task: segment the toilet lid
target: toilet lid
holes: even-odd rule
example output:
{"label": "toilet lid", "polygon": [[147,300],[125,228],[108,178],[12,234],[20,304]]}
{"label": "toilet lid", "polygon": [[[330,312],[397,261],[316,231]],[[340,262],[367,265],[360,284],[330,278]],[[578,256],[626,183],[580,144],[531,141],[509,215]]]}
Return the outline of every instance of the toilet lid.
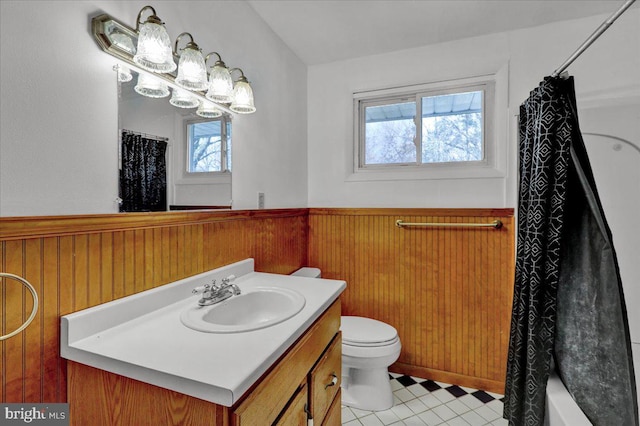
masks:
{"label": "toilet lid", "polygon": [[383,322],[368,318],[353,316],[341,316],[341,323],[342,339],[344,344],[364,346],[379,344],[387,344],[396,340],[398,336],[395,328]]}

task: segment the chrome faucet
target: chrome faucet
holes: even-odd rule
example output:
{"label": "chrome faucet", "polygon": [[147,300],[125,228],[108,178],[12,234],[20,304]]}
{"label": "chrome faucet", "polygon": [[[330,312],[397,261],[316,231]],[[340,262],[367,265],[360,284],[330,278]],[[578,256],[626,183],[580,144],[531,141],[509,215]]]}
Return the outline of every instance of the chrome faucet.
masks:
{"label": "chrome faucet", "polygon": [[202,287],[195,288],[192,292],[195,294],[203,294],[198,303],[199,306],[209,306],[223,301],[235,295],[240,295],[242,290],[236,285],[231,282],[236,279],[234,275],[230,275],[229,277],[223,278],[221,284],[217,286],[215,278],[211,285],[206,284]]}

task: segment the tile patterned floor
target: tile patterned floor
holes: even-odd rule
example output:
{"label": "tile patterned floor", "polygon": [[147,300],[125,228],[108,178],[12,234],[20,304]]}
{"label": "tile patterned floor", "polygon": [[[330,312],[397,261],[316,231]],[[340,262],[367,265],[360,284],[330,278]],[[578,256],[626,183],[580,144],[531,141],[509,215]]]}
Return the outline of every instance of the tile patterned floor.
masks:
{"label": "tile patterned floor", "polygon": [[373,412],[342,406],[342,426],[379,426],[383,425],[438,426],[482,426],[486,425],[497,426],[507,426],[507,421],[502,418],[503,404],[501,400],[502,395],[440,382],[391,373],[391,385],[394,393],[395,405],[390,410]]}

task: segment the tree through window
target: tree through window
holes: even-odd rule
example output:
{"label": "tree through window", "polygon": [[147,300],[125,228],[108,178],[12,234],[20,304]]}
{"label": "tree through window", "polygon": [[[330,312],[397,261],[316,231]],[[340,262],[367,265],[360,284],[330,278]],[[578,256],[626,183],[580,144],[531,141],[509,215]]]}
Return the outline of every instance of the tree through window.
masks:
{"label": "tree through window", "polygon": [[422,92],[405,95],[363,99],[358,101],[359,119],[359,164],[361,168],[369,166],[386,166],[427,165],[437,163],[479,162],[485,160],[484,131],[485,111],[484,107],[485,87],[481,86],[465,90],[460,88],[445,92],[441,90],[436,94]]}
{"label": "tree through window", "polygon": [[186,122],[187,132],[188,157],[187,173],[203,173],[231,171],[231,122],[223,116],[219,118],[206,120],[190,121]]}

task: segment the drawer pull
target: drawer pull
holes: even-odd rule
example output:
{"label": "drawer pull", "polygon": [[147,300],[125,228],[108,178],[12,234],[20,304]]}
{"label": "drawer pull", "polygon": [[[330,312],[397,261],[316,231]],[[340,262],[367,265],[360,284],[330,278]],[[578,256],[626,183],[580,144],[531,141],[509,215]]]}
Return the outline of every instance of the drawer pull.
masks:
{"label": "drawer pull", "polygon": [[325,390],[329,387],[337,385],[338,379],[335,373],[331,373],[332,378],[331,382],[325,385]]}

